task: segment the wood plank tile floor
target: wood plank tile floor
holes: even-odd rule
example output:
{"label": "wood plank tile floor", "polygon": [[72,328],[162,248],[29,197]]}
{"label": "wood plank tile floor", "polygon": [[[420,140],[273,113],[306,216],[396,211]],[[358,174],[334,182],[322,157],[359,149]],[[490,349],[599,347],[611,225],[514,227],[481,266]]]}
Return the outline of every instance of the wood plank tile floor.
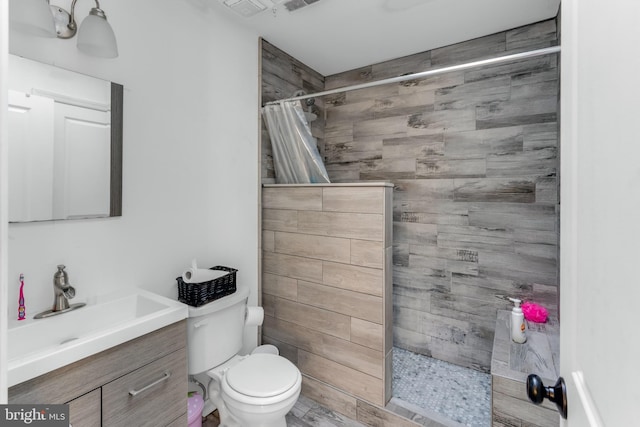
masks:
{"label": "wood plank tile floor", "polygon": [[[365,425],[350,419],[343,415],[330,410],[314,401],[301,395],[298,400],[290,412],[286,415],[287,427],[366,427]],[[216,427],[220,424],[216,414],[210,414],[203,422],[203,427]]]}

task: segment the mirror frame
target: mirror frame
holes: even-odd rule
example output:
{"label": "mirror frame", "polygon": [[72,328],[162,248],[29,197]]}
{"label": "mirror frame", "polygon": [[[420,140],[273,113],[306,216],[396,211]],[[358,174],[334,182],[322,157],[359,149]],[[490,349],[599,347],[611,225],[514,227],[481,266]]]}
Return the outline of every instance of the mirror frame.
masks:
{"label": "mirror frame", "polygon": [[123,86],[117,83],[111,82],[111,148],[110,189],[110,213],[109,217],[115,217],[122,216],[122,180],[123,158]]}

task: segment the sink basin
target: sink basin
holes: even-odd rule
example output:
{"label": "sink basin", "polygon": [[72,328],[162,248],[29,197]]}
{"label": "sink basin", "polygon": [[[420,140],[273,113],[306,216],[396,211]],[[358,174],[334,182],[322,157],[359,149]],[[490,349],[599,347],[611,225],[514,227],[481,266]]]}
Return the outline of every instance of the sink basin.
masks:
{"label": "sink basin", "polygon": [[8,385],[12,386],[110,348],[186,318],[188,313],[187,306],[177,301],[140,289],[135,289],[124,292],[120,292],[89,299],[85,307],[45,319],[30,319],[10,324],[8,331]]}

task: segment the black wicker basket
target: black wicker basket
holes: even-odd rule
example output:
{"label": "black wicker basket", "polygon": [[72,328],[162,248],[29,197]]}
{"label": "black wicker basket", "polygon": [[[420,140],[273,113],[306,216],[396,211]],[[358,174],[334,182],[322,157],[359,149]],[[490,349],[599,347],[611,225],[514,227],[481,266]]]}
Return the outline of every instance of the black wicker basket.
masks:
{"label": "black wicker basket", "polygon": [[178,300],[191,306],[197,307],[231,294],[236,291],[236,275],[237,269],[223,266],[216,266],[209,269],[225,271],[228,273],[211,281],[196,283],[185,283],[181,277],[176,278],[178,285]]}

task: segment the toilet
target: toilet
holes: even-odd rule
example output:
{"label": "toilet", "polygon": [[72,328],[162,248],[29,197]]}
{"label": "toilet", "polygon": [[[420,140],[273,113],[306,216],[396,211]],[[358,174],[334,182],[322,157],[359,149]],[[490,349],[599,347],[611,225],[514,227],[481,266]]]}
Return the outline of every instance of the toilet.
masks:
{"label": "toilet", "polygon": [[262,323],[262,316],[253,316],[247,321],[247,313],[253,314],[254,309],[248,310],[247,303],[249,289],[239,287],[234,294],[229,295],[199,307],[190,307],[187,321],[188,335],[188,369],[189,375],[209,378],[208,395],[210,408],[214,407],[218,409],[222,427],[286,427],[285,417],[297,400],[301,389],[301,373],[295,365],[280,355],[276,347],[271,345],[258,346],[250,355],[239,355],[243,342],[245,324],[257,325]]}

